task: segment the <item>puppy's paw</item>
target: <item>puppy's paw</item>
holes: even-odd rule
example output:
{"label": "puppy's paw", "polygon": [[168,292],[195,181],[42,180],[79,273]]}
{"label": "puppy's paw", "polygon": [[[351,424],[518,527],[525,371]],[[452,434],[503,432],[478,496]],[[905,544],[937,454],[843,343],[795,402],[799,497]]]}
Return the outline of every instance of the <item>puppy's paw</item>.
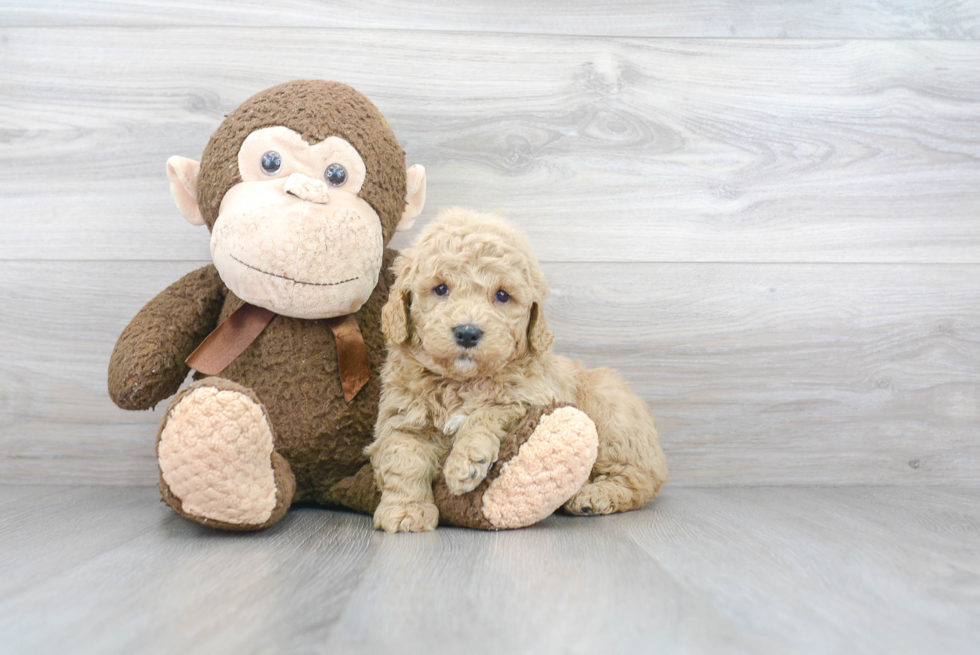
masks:
{"label": "puppy's paw", "polygon": [[395,502],[383,498],[374,514],[374,525],[376,529],[382,529],[389,533],[402,532],[421,532],[434,530],[438,525],[439,513],[435,504],[430,502]]}
{"label": "puppy's paw", "polygon": [[600,515],[609,514],[617,511],[615,503],[606,484],[593,482],[583,485],[580,490],[565,503],[564,510],[573,515]]}
{"label": "puppy's paw", "polygon": [[457,445],[451,452],[444,466],[444,474],[447,487],[455,495],[460,495],[472,491],[486,478],[489,468],[493,464],[494,458],[493,454],[474,445]]}

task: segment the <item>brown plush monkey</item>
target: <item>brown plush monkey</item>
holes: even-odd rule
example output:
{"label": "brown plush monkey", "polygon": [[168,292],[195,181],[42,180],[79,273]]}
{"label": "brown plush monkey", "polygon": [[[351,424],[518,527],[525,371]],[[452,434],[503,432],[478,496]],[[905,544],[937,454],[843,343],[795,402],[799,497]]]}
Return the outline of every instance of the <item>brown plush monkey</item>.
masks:
{"label": "brown plush monkey", "polygon": [[[166,168],[177,207],[191,223],[209,227],[213,264],[184,276],[147,304],[123,331],[109,364],[109,395],[122,409],[148,409],[177,392],[192,366],[196,380],[172,399],[156,438],[163,500],[183,517],[229,531],[261,529],[278,521],[293,502],[304,501],[373,513],[379,498],[364,448],[371,442],[379,398],[379,373],[385,354],[379,319],[393,277],[389,269],[396,253],[386,247],[394,232],[411,227],[425,200],[425,171],[419,165],[406,170],[404,153],[377,107],[354,89],[338,83],[305,80],[282,84],[257,94],[228,115],[209,141],[200,163],[174,156]],[[481,488],[462,497],[441,493],[440,510],[443,521],[480,528],[500,528],[480,513],[482,495],[505,461]],[[532,434],[540,412],[532,412],[510,439],[513,453]]]}

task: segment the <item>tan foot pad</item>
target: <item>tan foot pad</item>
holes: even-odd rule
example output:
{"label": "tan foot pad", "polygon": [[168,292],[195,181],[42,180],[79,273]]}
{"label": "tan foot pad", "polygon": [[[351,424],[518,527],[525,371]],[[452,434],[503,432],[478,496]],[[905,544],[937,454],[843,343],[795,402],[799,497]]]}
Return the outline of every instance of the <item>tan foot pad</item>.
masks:
{"label": "tan foot pad", "polygon": [[235,525],[261,525],[270,518],[276,505],[276,487],[271,459],[273,451],[273,435],[261,405],[247,395],[238,391],[207,386],[190,390],[171,408],[161,432],[158,448],[158,459],[162,476],[173,495],[180,499],[183,512],[194,516]]}
{"label": "tan foot pad", "polygon": [[493,527],[499,529],[518,528],[534,524],[550,515],[575,493],[588,479],[596,458],[598,441],[595,425],[586,414],[572,407],[561,407],[541,419],[531,436],[520,448],[518,454],[506,463],[499,476],[494,479],[483,496],[483,514]]}

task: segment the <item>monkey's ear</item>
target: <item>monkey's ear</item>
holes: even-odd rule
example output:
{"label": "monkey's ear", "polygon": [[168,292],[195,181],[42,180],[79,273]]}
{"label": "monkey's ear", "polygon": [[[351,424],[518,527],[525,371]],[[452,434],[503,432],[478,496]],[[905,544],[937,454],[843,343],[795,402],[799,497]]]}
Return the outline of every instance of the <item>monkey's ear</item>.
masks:
{"label": "monkey's ear", "polygon": [[197,200],[197,182],[201,163],[184,157],[172,156],[167,160],[167,175],[170,181],[170,190],[179,211],[192,225],[204,225],[204,220],[199,208]]}
{"label": "monkey's ear", "polygon": [[421,214],[426,199],[426,178],[424,166],[416,164],[409,168],[407,172],[407,179],[406,206],[395,231],[407,231],[412,227],[417,217]]}
{"label": "monkey's ear", "polygon": [[533,352],[540,353],[547,351],[553,343],[554,335],[548,328],[546,319],[539,303],[536,302],[532,304],[528,326],[528,341],[529,347]]}

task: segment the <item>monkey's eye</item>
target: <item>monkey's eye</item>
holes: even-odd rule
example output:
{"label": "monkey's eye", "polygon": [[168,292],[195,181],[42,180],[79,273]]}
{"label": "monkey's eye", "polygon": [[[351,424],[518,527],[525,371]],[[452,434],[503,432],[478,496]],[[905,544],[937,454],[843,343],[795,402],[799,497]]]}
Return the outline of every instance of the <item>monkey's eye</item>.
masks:
{"label": "monkey's eye", "polygon": [[498,302],[502,303],[506,303],[511,300],[511,296],[505,291],[503,289],[499,289],[495,294],[495,298]]}
{"label": "monkey's eye", "polygon": [[270,176],[273,176],[280,171],[282,164],[282,159],[279,153],[275,151],[268,151],[262,155],[261,161],[261,165],[264,173]]}
{"label": "monkey's eye", "polygon": [[449,290],[448,286],[444,284],[441,284],[433,288],[433,292],[438,296],[444,297],[449,295]]}
{"label": "monkey's eye", "polygon": [[328,165],[324,175],[325,180],[331,185],[337,187],[343,186],[347,180],[347,171],[342,165],[335,163]]}

